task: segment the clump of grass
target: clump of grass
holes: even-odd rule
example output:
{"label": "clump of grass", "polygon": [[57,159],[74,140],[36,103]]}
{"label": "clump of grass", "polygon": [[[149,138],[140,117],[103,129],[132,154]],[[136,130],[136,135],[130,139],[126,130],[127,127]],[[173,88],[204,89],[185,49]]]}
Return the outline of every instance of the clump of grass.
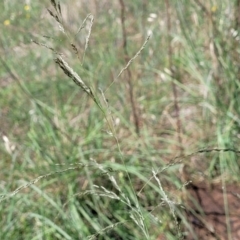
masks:
{"label": "clump of grass", "polygon": [[[67,76],[73,80],[75,84],[81,88],[96,104],[102,113],[107,122],[110,131],[109,132],[114,138],[118,147],[122,163],[125,167],[125,172],[134,195],[135,195],[135,203],[136,211],[132,208],[129,200],[122,192],[120,188],[116,183],[116,182],[113,178],[109,176],[109,178],[118,191],[122,195],[124,199],[120,200],[134,210],[135,214],[131,214],[131,217],[135,223],[139,226],[142,231],[147,239],[149,239],[149,235],[144,222],[144,218],[135,192],[132,184],[131,179],[127,170],[127,167],[124,162],[122,153],[116,133],[113,118],[108,108],[107,102],[102,90],[101,92],[104,102],[107,105],[105,106],[102,105],[97,95],[81,78],[68,64],[63,58],[63,57],[54,50],[55,49],[44,44],[39,44],[49,49],[54,52],[57,56],[55,60],[56,64],[60,67]],[[55,13],[48,9],[49,14],[53,17],[58,24],[61,31],[66,34],[62,20],[61,9],[60,4],[55,1],[56,0],[51,0],[52,5],[55,9]],[[140,49],[133,58],[129,59],[126,65],[120,72],[117,77],[121,75],[123,71],[127,70],[130,65],[133,61],[141,52],[144,48],[149,39],[149,36],[146,41]],[[89,29],[89,32],[86,38],[86,42],[84,51],[84,55],[87,49],[92,27],[93,22],[93,18],[89,14],[86,19],[90,16],[91,20],[91,25]],[[74,43],[70,43],[71,47],[77,55],[78,51]],[[83,27],[83,23],[77,32],[78,33]],[[106,192],[103,195],[97,194],[100,196],[106,196]],[[102,187],[105,191],[107,190]],[[38,44],[35,40],[34,42]]]}
{"label": "clump of grass", "polygon": [[[114,139],[115,143],[118,147],[118,153],[116,154],[109,150],[110,146],[108,149],[103,148],[102,150],[110,153],[100,157],[97,159],[110,159],[111,155],[112,154],[117,162],[116,164],[111,164],[107,161],[101,165],[96,162],[88,164],[83,161],[90,161],[88,156],[91,156],[91,152],[87,155],[82,153],[74,154],[71,149],[77,149],[78,141],[71,142],[71,136],[68,138],[74,147],[67,149],[69,155],[74,157],[65,159],[65,153],[61,160],[62,161],[67,161],[65,164],[66,168],[58,171],[54,171],[48,174],[39,174],[39,170],[37,173],[39,177],[29,181],[28,183],[18,188],[10,194],[4,194],[0,200],[1,204],[5,201],[10,199],[18,201],[16,195],[26,188],[33,187],[35,184],[44,179],[50,179],[57,175],[55,181],[59,181],[60,176],[71,173],[76,173],[76,183],[78,178],[83,178],[85,182],[84,186],[90,185],[90,189],[86,190],[82,189],[79,193],[79,183],[77,183],[77,187],[73,188],[67,181],[69,179],[65,179],[63,185],[70,188],[69,192],[69,196],[61,189],[61,196],[55,201],[65,210],[56,216],[54,211],[51,211],[52,215],[51,216],[55,224],[67,229],[71,233],[72,226],[68,226],[70,215],[77,218],[78,230],[73,234],[74,238],[84,239],[87,235],[91,239],[100,239],[102,238],[111,239],[111,231],[118,231],[118,229],[123,227],[131,232],[137,224],[139,233],[135,234],[140,238],[144,238],[148,239],[152,238],[156,239],[157,237],[156,233],[163,231],[170,234],[171,232],[172,239],[176,239],[176,235],[181,236],[181,222],[178,215],[180,211],[178,202],[172,200],[171,191],[167,187],[165,190],[165,186],[171,184],[175,186],[176,185],[178,189],[181,189],[190,182],[183,183],[185,184],[177,182],[177,176],[174,172],[174,176],[169,176],[167,171],[171,172],[173,168],[176,173],[181,164],[190,165],[189,158],[198,154],[214,152],[226,152],[238,154],[240,152],[228,146],[232,146],[230,139],[234,136],[230,127],[226,128],[231,133],[226,139],[221,132],[222,130],[217,133],[219,137],[218,140],[221,146],[225,144],[225,142],[229,141],[226,148],[212,148],[200,150],[189,154],[183,154],[170,160],[169,159],[171,144],[179,146],[180,145],[185,147],[185,143],[189,141],[191,146],[197,147],[201,146],[205,146],[209,144],[209,139],[204,141],[202,143],[198,135],[199,131],[207,134],[203,136],[210,136],[215,145],[214,127],[209,131],[205,130],[206,126],[201,124],[207,119],[201,119],[204,114],[199,114],[197,129],[187,129],[186,130],[182,120],[182,125],[179,127],[173,125],[173,129],[178,129],[178,137],[181,133],[182,138],[178,143],[166,141],[171,138],[173,132],[168,131],[164,132],[164,130],[168,128],[168,124],[162,126],[161,119],[166,115],[161,113],[163,108],[170,120],[174,120],[169,122],[176,122],[174,117],[171,117],[171,107],[172,99],[167,97],[169,94],[171,86],[168,89],[168,82],[173,83],[179,88],[179,95],[173,100],[181,102],[181,108],[180,115],[175,117],[183,119],[184,120],[181,114],[184,110],[185,105],[187,110],[189,102],[193,102],[197,106],[205,104],[223,117],[230,118],[230,123],[238,122],[236,102],[233,98],[229,99],[230,103],[225,106],[231,106],[234,111],[230,108],[226,110],[223,102],[228,102],[229,93],[231,93],[231,85],[233,82],[226,83],[228,94],[222,94],[221,96],[225,96],[224,99],[218,99],[215,105],[207,97],[202,100],[196,100],[201,94],[197,92],[199,87],[196,83],[196,90],[192,90],[189,83],[197,79],[201,79],[204,86],[207,86],[208,92],[206,95],[210,94],[213,99],[215,99],[214,90],[214,85],[211,78],[211,70],[208,77],[210,78],[210,86],[209,86],[208,78],[205,83],[204,75],[205,69],[203,73],[201,66],[202,56],[198,53],[202,53],[197,46],[193,45],[199,41],[191,41],[191,34],[187,32],[189,25],[191,28],[191,21],[185,26],[184,22],[180,21],[183,33],[185,31],[186,36],[182,40],[179,32],[177,37],[172,34],[175,26],[172,24],[172,29],[168,29],[166,39],[170,39],[168,43],[168,53],[166,59],[171,58],[172,63],[167,62],[166,67],[172,69],[170,66],[172,65],[173,68],[178,67],[176,74],[170,75],[163,81],[158,84],[159,79],[164,73],[159,66],[164,66],[165,62],[164,52],[162,57],[149,54],[150,59],[143,63],[145,64],[143,68],[147,71],[147,87],[144,87],[142,101],[137,108],[141,105],[146,106],[148,111],[157,116],[155,121],[149,121],[149,129],[147,134],[143,131],[141,135],[141,139],[144,144],[138,147],[137,151],[135,151],[129,146],[130,151],[134,157],[131,159],[127,153],[125,157],[125,149],[122,150],[122,142],[117,133],[114,118],[115,113],[113,109],[109,104],[108,98],[112,104],[111,98],[104,96],[108,93],[107,90],[114,86],[120,76],[122,76],[122,73],[130,70],[129,68],[136,58],[141,58],[141,56],[146,51],[142,51],[148,42],[149,36],[137,53],[131,57],[130,51],[124,52],[127,58],[124,58],[125,62],[124,63],[125,65],[112,81],[111,85],[106,89],[95,89],[84,79],[88,79],[79,74],[78,74],[76,69],[71,67],[70,61],[68,61],[66,56],[48,43],[40,43],[34,40],[34,42],[50,50],[54,55],[57,66],[61,68],[65,75],[73,81],[80,90],[94,102],[97,107],[97,111],[103,114],[99,117],[98,113],[92,117],[98,119],[106,118],[108,132],[110,136],[110,139]],[[93,33],[92,30],[94,19],[93,15],[89,14],[85,17],[74,35],[69,31],[63,20],[62,13],[64,10],[57,1],[51,1],[54,11],[50,10],[47,10],[57,24],[59,29],[67,39],[68,43],[65,47],[66,51],[70,50],[80,61],[80,65],[83,66],[83,62],[87,59],[87,53],[90,43],[90,39]],[[218,60],[218,67],[222,65],[226,66],[223,61],[227,62],[223,54],[225,49],[222,42],[219,45],[218,39],[220,36],[221,31],[215,31],[217,26],[215,25],[214,35],[211,41],[215,41],[215,48],[220,50],[219,52],[218,59],[214,58],[209,60]],[[89,202],[97,205],[101,201],[104,201],[102,205],[108,209],[106,210],[99,206],[98,213],[102,213],[98,220],[98,226],[94,221],[97,214],[90,210],[86,206],[85,213],[82,206]],[[87,26],[87,32],[85,35],[85,43],[82,48],[82,52],[75,40],[76,36]],[[158,45],[158,51],[160,46],[164,51],[165,45],[158,40],[161,39],[162,30],[158,28],[159,35],[156,34],[154,40]],[[184,46],[184,51],[180,48],[179,52],[176,55],[175,44],[180,40]],[[68,164],[68,161],[76,161],[76,156],[81,159],[84,163],[80,163],[79,166]],[[117,218],[112,217],[114,210],[118,211],[120,207],[117,204],[120,204],[125,213],[120,212]],[[224,157],[221,157],[221,169],[222,173],[225,170],[227,165]],[[160,210],[159,217],[162,221],[162,222],[155,220],[157,213],[153,211]],[[41,140],[37,139],[36,143],[41,151],[45,151],[41,147]],[[218,159],[211,162],[211,171],[217,164]],[[70,234],[61,235],[64,231],[59,231],[60,235],[66,237],[66,239],[71,239]],[[219,128],[223,125],[222,117],[217,120],[219,124]],[[44,142],[49,153],[55,148],[50,147]],[[36,214],[33,218],[37,221],[41,222],[43,218],[37,217]],[[170,21],[175,20],[174,11],[172,11],[172,17],[167,20]],[[95,178],[100,173],[100,181],[96,184]],[[223,89],[220,81],[217,86],[224,93],[224,87]],[[169,163],[163,162],[167,165],[162,166],[164,157],[168,159]],[[154,79],[157,79],[155,84],[150,85],[149,82]],[[109,199],[111,203],[115,204],[113,208],[106,199]],[[173,9],[170,3],[168,7],[167,11]],[[128,3],[132,6],[138,6],[137,3]],[[186,147],[185,151],[191,151],[191,147]],[[182,5],[181,1],[177,1],[176,5]],[[126,239],[126,235],[119,234],[119,236],[125,236],[121,239]],[[59,147],[63,154],[62,146],[63,142]],[[126,28],[121,32],[126,35]],[[199,17],[205,11],[201,11],[198,16]],[[151,74],[156,74],[156,77],[152,78]],[[133,100],[138,101],[135,94]],[[151,51],[154,52],[155,50],[151,45]],[[173,111],[177,112],[176,104]],[[137,129],[137,123],[135,120],[135,129]],[[27,196],[31,197],[29,192],[23,196],[29,195]],[[123,7],[122,11],[125,10],[127,4]],[[128,226],[135,224],[132,229]],[[233,70],[231,75],[229,70],[229,74],[234,77]],[[186,93],[190,94],[192,98],[188,97]],[[229,162],[232,167],[237,166]],[[50,232],[58,227],[54,228],[50,228]],[[181,78],[182,82],[178,81],[178,77]],[[121,37],[126,41],[126,36]],[[192,139],[195,135],[196,142]],[[154,225],[157,230],[152,230]],[[215,17],[214,13],[208,13]],[[51,36],[45,39],[53,39]],[[122,50],[126,51],[126,45]],[[136,74],[131,68],[132,74]],[[184,80],[184,74],[188,77]],[[74,206],[72,212],[71,210],[72,204]],[[79,226],[85,229],[79,230]],[[91,60],[94,66],[94,59]],[[214,76],[215,81],[219,80]],[[107,135],[105,130],[103,135]],[[176,155],[176,151],[174,151],[173,155]],[[228,159],[232,159],[229,154]],[[108,164],[112,166],[108,169]],[[135,172],[131,169],[135,167]],[[53,182],[49,180],[49,185]],[[168,222],[172,225],[168,227]],[[84,232],[81,236],[79,232]],[[154,167],[150,166],[153,162]],[[82,217],[86,220],[81,221]],[[122,22],[122,27],[124,26],[124,22]],[[128,49],[130,48],[130,44],[128,44]],[[130,81],[133,79],[129,78],[127,79]],[[61,101],[64,104],[65,99]],[[193,121],[188,119],[189,123]],[[172,216],[170,220],[168,215]],[[48,132],[47,126],[45,131]],[[184,10],[188,10],[187,6]],[[103,64],[105,68],[105,60]],[[154,85],[154,89],[150,87]],[[160,92],[156,90],[160,88]],[[72,104],[69,108],[73,108]],[[129,108],[127,104],[125,108]],[[23,198],[21,194],[19,198]],[[92,197],[92,199],[88,199],[88,197]],[[215,123],[212,120],[209,122]],[[108,213],[108,210],[113,212]],[[206,108],[203,107],[207,113]],[[54,154],[52,158],[56,157]],[[30,210],[27,208],[26,212]],[[147,98],[150,97],[151,101]],[[57,110],[53,113],[56,114]],[[151,63],[148,65],[148,61]],[[137,90],[135,87],[135,93]],[[233,88],[237,91],[237,88]],[[213,116],[214,119],[217,116]],[[99,128],[95,128],[99,131]],[[54,130],[52,135],[54,136]],[[103,141],[101,137],[100,141]],[[149,160],[153,158],[153,161]],[[139,159],[137,161],[133,159]],[[85,173],[82,173],[84,169]],[[167,211],[167,217],[165,214]],[[82,111],[78,109],[77,111]],[[139,115],[138,117],[143,117]],[[188,121],[186,125],[188,126]]]}

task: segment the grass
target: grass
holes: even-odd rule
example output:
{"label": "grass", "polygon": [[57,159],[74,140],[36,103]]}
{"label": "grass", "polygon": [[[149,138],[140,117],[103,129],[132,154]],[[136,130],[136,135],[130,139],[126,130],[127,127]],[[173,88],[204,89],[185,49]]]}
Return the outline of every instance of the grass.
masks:
{"label": "grass", "polygon": [[[239,181],[238,147],[239,143],[239,69],[238,65],[239,45],[237,10],[237,1],[205,2],[167,0],[163,2],[116,1],[112,3],[107,1],[82,3],[73,1],[68,5],[65,0],[61,2],[62,22],[58,6],[54,7],[49,1],[27,5],[20,3],[12,5],[11,1],[1,1],[0,6],[4,9],[1,19],[3,32],[1,36],[0,95],[1,141],[0,145],[1,167],[0,185],[2,196],[0,206],[1,239],[157,239],[163,232],[169,240],[180,238],[185,234],[182,207],[183,184],[180,170],[183,164],[191,169],[192,179],[200,169],[211,180],[223,175],[229,176],[225,181]],[[61,55],[35,44],[31,40],[45,44]],[[201,149],[231,149],[227,151],[198,151]],[[83,22],[85,27],[75,35]],[[198,165],[200,157],[205,162]],[[60,21],[56,22],[56,10]],[[53,19],[45,8],[50,9]],[[59,30],[59,25],[68,33]],[[146,41],[149,32],[153,35]]]}

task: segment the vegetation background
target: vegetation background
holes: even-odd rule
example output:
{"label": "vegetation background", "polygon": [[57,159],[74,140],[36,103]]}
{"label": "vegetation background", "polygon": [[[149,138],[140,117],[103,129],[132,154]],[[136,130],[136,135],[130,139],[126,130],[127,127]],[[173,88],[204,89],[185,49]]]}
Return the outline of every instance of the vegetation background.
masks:
{"label": "vegetation background", "polygon": [[[239,181],[239,167],[238,156],[233,150],[238,148],[240,141],[240,76],[239,53],[240,1],[214,0],[209,1],[191,0],[113,1],[103,0],[61,1],[61,19],[57,22],[47,9],[55,15],[54,1],[19,1],[1,0],[0,5],[1,10],[0,62],[0,159],[0,192],[0,239],[160,239],[162,233],[169,239],[177,239],[186,236],[186,218],[184,214],[184,189],[189,180],[202,178],[223,183]],[[103,112],[92,98],[63,73],[54,61],[56,55],[50,48],[62,55],[68,64],[92,90],[93,94],[104,108]],[[227,149],[231,151],[216,153],[216,149]],[[199,149],[213,149],[208,152]],[[84,27],[78,32],[80,26]]]}

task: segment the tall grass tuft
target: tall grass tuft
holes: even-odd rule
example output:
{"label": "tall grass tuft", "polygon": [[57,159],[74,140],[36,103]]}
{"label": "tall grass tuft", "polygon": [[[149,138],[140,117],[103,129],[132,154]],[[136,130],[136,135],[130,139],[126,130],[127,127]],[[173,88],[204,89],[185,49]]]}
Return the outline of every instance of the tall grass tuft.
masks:
{"label": "tall grass tuft", "polygon": [[[10,3],[0,3],[8,12],[10,23],[16,16],[22,20],[4,26],[1,44],[1,86],[0,115],[1,119],[0,134],[4,143],[0,144],[1,164],[0,188],[2,192],[0,199],[0,239],[15,239],[20,237],[26,239],[163,239],[185,239],[191,228],[184,213],[188,207],[184,197],[187,186],[194,180],[220,181],[222,186],[226,213],[228,213],[227,186],[228,181],[239,181],[239,149],[239,108],[238,99],[239,85],[238,52],[239,4],[226,1],[211,6],[210,2],[166,0],[162,2],[140,1],[74,1],[84,17],[73,9],[68,17],[69,23],[65,20],[67,8],[55,0],[51,0],[51,7],[46,11],[60,32],[59,37],[54,39],[50,26],[44,27],[44,42],[39,42],[33,29],[38,29],[40,22],[36,12],[32,13],[29,26],[20,25],[26,20],[22,9],[16,9],[16,15],[11,13]],[[26,39],[29,34],[27,26],[32,30],[31,37],[36,45],[25,57]],[[231,239],[231,222],[227,219],[227,233]],[[46,54],[41,54],[39,45],[47,49]],[[16,27],[25,33],[16,35]],[[20,37],[20,47],[14,45]],[[6,37],[13,33],[11,41]],[[96,15],[84,13],[95,11]],[[76,19],[81,19],[81,23],[75,23]],[[131,114],[134,125],[129,121]],[[67,83],[66,78],[74,82]],[[125,88],[124,78],[128,87]]]}

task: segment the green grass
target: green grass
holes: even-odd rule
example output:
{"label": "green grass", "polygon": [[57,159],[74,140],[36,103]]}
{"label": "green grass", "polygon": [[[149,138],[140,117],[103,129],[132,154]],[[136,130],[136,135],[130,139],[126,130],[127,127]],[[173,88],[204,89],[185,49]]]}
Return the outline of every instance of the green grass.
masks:
{"label": "green grass", "polygon": [[[0,19],[2,32],[1,36],[0,93],[0,131],[2,137],[0,143],[1,168],[0,187],[3,198],[0,204],[0,239],[86,239],[89,235],[96,239],[156,239],[163,231],[168,239],[177,239],[177,234],[184,234],[183,225],[180,220],[182,215],[182,200],[181,163],[168,165],[170,161],[180,154],[189,154],[203,148],[225,148],[238,149],[239,141],[240,104],[239,99],[240,88],[239,81],[239,36],[234,32],[239,30],[235,17],[236,5],[234,1],[209,2],[205,5],[212,17],[208,16],[196,1],[177,1],[171,0],[169,4],[171,30],[167,26],[167,16],[165,2],[153,1],[144,4],[139,1],[125,1],[126,12],[125,19],[127,39],[127,51],[130,58],[134,57],[145,41],[149,30],[153,33],[146,46],[128,68],[131,72],[131,83],[140,121],[140,136],[135,131],[133,112],[130,101],[127,70],[117,79],[118,74],[126,65],[120,16],[121,11],[119,2],[96,1],[61,3],[65,27],[73,36],[88,14],[92,13],[95,17],[83,63],[79,61],[71,49],[69,40],[59,31],[55,20],[49,16],[46,7],[54,11],[49,0],[31,4],[29,10],[21,3],[1,2],[0,6],[3,11]],[[204,160],[204,168],[200,168],[211,180],[227,172],[228,181],[239,181],[239,169],[238,156],[233,152],[215,153],[217,152],[194,154]],[[64,58],[99,100],[103,111],[96,105],[91,96],[87,94],[69,78],[62,71],[54,62],[55,55],[47,49],[31,42],[32,39],[50,46],[64,54]],[[85,39],[90,31],[85,27],[77,36],[74,43],[78,48],[80,57],[84,55]],[[177,131],[177,116],[174,104],[173,82],[176,86],[181,132]],[[191,169],[193,176],[197,170],[190,158],[183,156],[182,161]],[[23,186],[42,175],[40,180],[11,195],[18,187]],[[99,89],[103,90],[109,106],[106,106]],[[153,179],[153,170],[165,169]],[[150,13],[155,13],[156,17],[149,21]],[[169,55],[169,40],[171,40],[171,54]],[[112,118],[116,125],[112,130]],[[46,34],[54,39],[44,38]],[[142,188],[141,194],[136,198],[137,194]],[[173,74],[169,69],[172,65]],[[108,132],[113,130],[113,136]]]}

